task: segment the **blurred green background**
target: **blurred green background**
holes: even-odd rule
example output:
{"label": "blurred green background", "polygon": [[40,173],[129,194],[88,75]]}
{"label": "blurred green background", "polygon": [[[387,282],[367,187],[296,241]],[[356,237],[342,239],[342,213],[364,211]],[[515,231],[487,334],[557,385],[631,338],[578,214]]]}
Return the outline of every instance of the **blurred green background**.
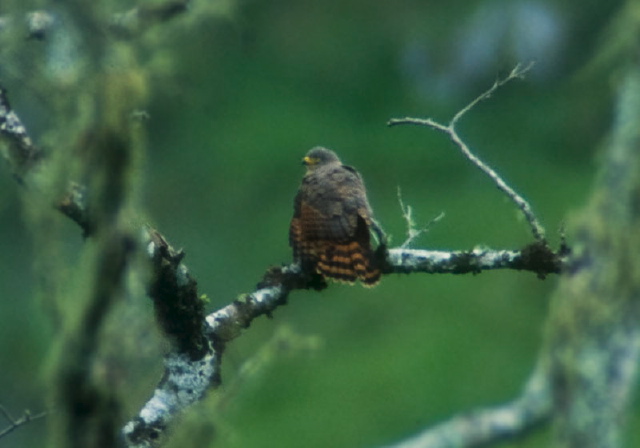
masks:
{"label": "blurred green background", "polygon": [[[397,246],[405,240],[405,228],[397,198],[398,186],[420,225],[442,212],[446,214],[414,247],[451,250],[481,246],[514,249],[531,242],[530,232],[509,201],[442,136],[422,127],[385,127],[387,119],[405,116],[430,117],[443,122],[519,62],[537,61],[527,80],[510,83],[464,118],[459,128],[470,147],[529,200],[555,246],[560,225],[586,200],[596,170],[595,155],[609,128],[614,68],[587,70],[622,2],[529,0],[437,1],[277,1],[219,3],[221,13],[200,18],[187,15],[147,34],[142,59],[151,72],[147,158],[140,176],[144,179],[144,214],[173,244],[186,250],[186,261],[213,311],[254,288],[268,266],[291,262],[287,238],[293,198],[303,173],[299,160],[312,145],[328,146],[363,174],[376,216]],[[428,275],[386,276],[376,289],[335,285],[322,292],[295,292],[271,319],[261,318],[229,347],[224,360],[223,387],[184,420],[173,446],[213,440],[218,447],[372,447],[396,441],[459,412],[503,402],[517,395],[535,362],[549,297],[557,279],[538,280],[534,274],[504,271],[471,276]],[[46,368],[53,337],[46,308],[36,294],[35,260],[40,253],[24,223],[18,187],[7,169],[0,179],[0,402],[18,415],[25,407],[37,412],[45,406]],[[17,110],[36,134],[46,125],[35,101],[10,69],[0,64]],[[127,398],[127,411],[133,414],[150,395],[160,375],[160,359],[150,355],[134,373],[135,389]],[[47,424],[39,420],[0,441],[6,447],[42,446]],[[504,447],[546,446],[549,434],[543,431]],[[81,235],[60,216],[61,226],[69,226],[67,247],[80,248]],[[268,342],[283,329],[296,333],[286,344]],[[260,366],[248,375],[243,368],[250,359]]]}

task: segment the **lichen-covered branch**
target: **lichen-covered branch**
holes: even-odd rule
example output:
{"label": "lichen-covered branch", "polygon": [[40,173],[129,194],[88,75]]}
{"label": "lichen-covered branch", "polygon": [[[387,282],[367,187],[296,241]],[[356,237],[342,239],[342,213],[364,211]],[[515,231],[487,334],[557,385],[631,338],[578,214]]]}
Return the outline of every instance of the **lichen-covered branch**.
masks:
{"label": "lichen-covered branch", "polygon": [[[175,304],[158,305],[158,295],[151,294],[156,304],[156,314],[163,313],[157,309],[168,305],[184,315],[171,324],[161,317],[158,324],[167,332],[172,332],[172,340],[177,341],[164,359],[165,374],[150,399],[142,408],[138,415],[124,426],[123,435],[129,447],[143,448],[156,446],[170,422],[193,403],[202,399],[208,391],[220,384],[220,366],[226,343],[240,335],[242,330],[248,327],[255,318],[270,313],[285,302],[290,290],[302,286],[305,279],[296,266],[275,269],[265,276],[262,286],[253,293],[244,295],[225,307],[197,321],[202,311],[202,303],[197,294],[194,282],[182,260],[182,253],[175,251],[157,231],[151,229],[147,234],[147,253],[157,266],[163,267],[153,274],[164,278],[153,280],[163,284],[161,300],[170,301],[172,296]],[[181,339],[177,338],[182,331],[195,335]]]}
{"label": "lichen-covered branch", "polygon": [[415,436],[386,448],[470,448],[481,447],[500,442],[516,437],[520,437],[546,423],[552,416],[553,405],[549,377],[546,372],[541,369],[537,369],[528,381],[522,394],[511,402],[496,407],[458,414],[449,420],[434,426]]}
{"label": "lichen-covered branch", "polygon": [[449,273],[456,274],[479,273],[486,270],[506,269],[523,270],[534,272],[542,278],[549,274],[560,274],[566,259],[565,247],[557,252],[552,252],[545,244],[533,243],[520,250],[494,250],[483,248],[479,248],[468,251],[442,251],[398,248],[389,250],[388,259],[388,266],[384,273],[413,273],[417,272],[430,273]]}
{"label": "lichen-covered branch", "polygon": [[[131,447],[144,448],[154,446],[169,422],[192,403],[204,397],[208,390],[219,385],[221,360],[226,344],[237,337],[257,318],[263,315],[269,315],[280,306],[286,304],[289,293],[297,289],[323,287],[305,275],[296,264],[270,269],[256,290],[240,297],[225,307],[207,316],[204,330],[207,342],[205,356],[195,360],[179,350],[172,351],[165,357],[165,375],[149,400],[138,415],[125,426],[123,434]],[[545,252],[545,246],[540,246],[541,252],[530,248],[520,251],[503,251],[477,250],[466,252],[454,252],[400,249],[390,249],[386,273],[478,273],[484,270],[501,269],[526,269],[541,275],[561,272],[563,260],[551,252]],[[179,262],[163,274],[177,277],[167,283],[177,286],[178,291],[165,290],[168,295],[178,297],[190,290],[188,269]],[[151,241],[148,250],[150,255],[158,251],[156,243]],[[526,390],[537,390],[537,385]]]}
{"label": "lichen-covered branch", "polygon": [[21,180],[24,173],[31,169],[31,167],[41,159],[42,153],[33,143],[25,127],[19,117],[12,108],[8,98],[6,89],[0,86],[0,143],[4,143],[5,150],[3,152],[4,157],[9,163],[17,179]]}
{"label": "lichen-covered branch", "polygon": [[210,389],[220,384],[220,366],[222,350],[216,350],[212,347],[201,359],[193,360],[186,354],[175,351],[169,352],[164,359],[165,372],[161,381],[153,393],[152,397],[142,408],[137,417],[128,422],[123,429],[123,433],[127,446],[143,448],[155,446],[161,441],[167,428],[175,417],[197,401],[201,400]]}
{"label": "lichen-covered branch", "polygon": [[640,362],[640,260],[637,253],[640,245],[640,129],[637,124],[640,120],[640,68],[636,60],[622,79],[617,94],[617,103],[612,136],[602,158],[602,170],[590,201],[579,217],[575,254],[568,267],[568,275],[563,277],[553,300],[544,350],[552,379],[556,417],[555,424],[557,447],[616,448],[624,445],[625,426],[632,404],[633,390],[637,387]]}

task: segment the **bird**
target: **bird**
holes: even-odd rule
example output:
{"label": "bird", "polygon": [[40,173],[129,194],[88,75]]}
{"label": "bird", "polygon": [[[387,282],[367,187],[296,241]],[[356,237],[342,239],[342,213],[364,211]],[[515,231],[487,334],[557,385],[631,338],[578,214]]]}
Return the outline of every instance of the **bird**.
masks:
{"label": "bird", "polygon": [[[365,288],[375,286],[381,278],[381,268],[378,255],[385,244],[384,232],[375,220],[367,198],[366,190],[360,174],[353,168],[342,163],[336,153],[323,147],[313,147],[302,160],[307,169],[294,200],[294,213],[290,224],[289,243],[293,250],[293,260],[299,264],[304,272],[320,275],[324,278],[352,284],[358,279]],[[374,251],[371,244],[371,230],[379,240],[378,248]]]}

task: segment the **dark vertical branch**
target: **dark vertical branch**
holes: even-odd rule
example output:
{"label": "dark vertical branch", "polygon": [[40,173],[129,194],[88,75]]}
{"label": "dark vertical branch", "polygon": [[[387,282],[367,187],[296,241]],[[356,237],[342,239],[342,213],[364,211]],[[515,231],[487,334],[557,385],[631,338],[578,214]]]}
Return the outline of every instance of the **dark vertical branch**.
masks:
{"label": "dark vertical branch", "polygon": [[[83,105],[86,115],[78,122],[82,127],[72,131],[78,138],[72,152],[66,154],[67,162],[78,165],[79,175],[86,183],[91,200],[89,206],[79,208],[80,214],[92,226],[83,228],[92,237],[86,249],[91,255],[88,260],[89,269],[78,270],[87,274],[83,284],[89,285],[76,296],[79,313],[75,320],[66,315],[66,328],[54,384],[55,401],[59,411],[55,427],[58,446],[84,448],[117,446],[119,437],[118,430],[122,420],[120,399],[117,388],[110,380],[109,375],[98,375],[95,370],[103,344],[104,326],[116,302],[124,292],[126,275],[136,244],[130,216],[131,196],[134,184],[133,168],[141,144],[129,116],[135,104],[142,100],[139,74],[134,63],[123,58],[117,71],[102,65],[107,49],[106,35],[88,25],[98,23],[99,3],[75,1],[68,6],[73,15],[84,38],[85,79]],[[77,204],[73,193],[58,206],[64,211],[70,212],[64,205]],[[119,57],[118,48],[109,43],[111,58]]]}
{"label": "dark vertical branch", "polygon": [[111,308],[122,292],[124,276],[130,256],[134,248],[134,238],[121,219],[129,184],[129,166],[131,162],[131,143],[126,134],[126,130],[117,126],[111,127],[107,121],[107,126],[96,125],[95,137],[88,141],[89,160],[94,159],[87,167],[95,181],[93,185],[94,197],[93,208],[97,225],[95,240],[94,265],[88,281],[90,285],[86,296],[80,305],[82,310],[77,322],[64,343],[64,353],[61,357],[57,381],[57,402],[62,413],[63,444],[69,447],[115,446],[116,442],[116,428],[120,420],[120,405],[115,392],[109,385],[96,380],[92,368],[101,343],[101,330]]}

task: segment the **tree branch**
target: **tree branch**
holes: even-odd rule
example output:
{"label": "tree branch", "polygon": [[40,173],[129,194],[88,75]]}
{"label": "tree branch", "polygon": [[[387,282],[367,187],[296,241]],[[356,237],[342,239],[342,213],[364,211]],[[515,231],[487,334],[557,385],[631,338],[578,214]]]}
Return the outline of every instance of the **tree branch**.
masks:
{"label": "tree branch", "polygon": [[[194,403],[202,399],[210,389],[220,385],[220,368],[226,344],[234,339],[258,317],[270,314],[280,306],[286,304],[289,293],[298,289],[321,289],[327,286],[320,278],[306,274],[295,264],[269,269],[255,291],[241,296],[225,307],[206,316],[196,283],[183,263],[184,253],[174,249],[156,229],[147,228],[144,233],[141,246],[146,248],[146,255],[154,268],[148,291],[154,305],[158,324],[172,343],[164,359],[165,374],[149,400],[135,417],[124,426],[123,435],[129,447],[151,447],[156,445],[173,419]],[[527,270],[535,273],[540,277],[561,271],[566,261],[566,252],[553,253],[542,238],[520,250],[501,250],[479,249],[450,252],[394,248],[385,253],[384,273],[477,273],[487,270],[504,269]],[[94,235],[96,223],[89,212],[90,208],[84,186],[74,185],[56,207],[81,227],[86,235]],[[29,145],[15,144],[29,138],[25,132],[2,134],[19,149],[11,153],[10,158],[18,161],[28,153]],[[117,285],[120,281],[121,271],[114,271],[110,282]],[[17,117],[6,103],[4,115]],[[105,261],[105,266],[122,265]],[[450,131],[457,135],[451,124]],[[513,405],[518,408],[525,405]]]}
{"label": "tree branch", "polygon": [[16,419],[11,414],[4,406],[0,404],[0,414],[2,414],[9,423],[9,426],[4,429],[0,431],[0,439],[4,437],[14,431],[20,427],[25,425],[31,422],[44,418],[48,413],[47,411],[43,411],[39,413],[32,415],[30,411],[26,410],[20,418]]}
{"label": "tree branch", "polygon": [[524,67],[517,65],[505,79],[497,79],[491,87],[455,114],[447,125],[441,124],[429,118],[425,119],[411,118],[409,117],[389,120],[388,127],[410,124],[429,127],[447,135],[450,139],[461,151],[465,157],[494,181],[499,189],[511,199],[522,213],[530,226],[534,239],[539,243],[545,243],[545,230],[536,217],[529,203],[503,180],[501,176],[474,154],[459,135],[456,129],[456,125],[461,118],[479,103],[491,97],[498,88],[513,80],[522,78],[532,68],[533,62]]}
{"label": "tree branch", "polygon": [[394,448],[465,448],[481,446],[523,434],[553,416],[556,446],[562,448],[617,448],[623,446],[623,427],[626,422],[638,376],[640,362],[640,276],[640,263],[636,253],[640,243],[640,133],[637,124],[640,119],[640,67],[635,64],[625,75],[618,92],[616,117],[612,138],[602,158],[603,168],[590,202],[579,218],[576,247],[581,249],[566,261],[566,269],[553,300],[545,334],[545,342],[538,355],[538,367],[521,396],[510,404],[468,415],[461,415],[394,446]]}
{"label": "tree branch", "polygon": [[546,371],[542,369],[536,369],[526,385],[522,394],[513,401],[497,407],[475,411],[458,415],[445,422],[434,426],[415,436],[386,448],[476,448],[522,436],[535,429],[549,420],[552,414],[553,405],[549,378]]}
{"label": "tree branch", "polygon": [[[56,374],[56,402],[60,407],[58,430],[66,446],[82,448],[115,446],[117,436],[114,430],[119,424],[120,401],[114,388],[103,378],[97,378],[91,367],[98,355],[105,323],[125,288],[126,274],[137,245],[124,211],[128,207],[131,190],[132,163],[137,147],[130,137],[127,121],[116,110],[111,110],[112,116],[103,116],[91,123],[87,133],[92,137],[86,151],[86,164],[83,168],[90,174],[92,191],[92,220],[95,224],[93,257],[87,260],[92,268],[87,275],[87,291],[77,296],[78,302],[74,305],[79,311],[77,322],[69,319],[63,339],[64,350],[58,355]],[[94,107],[99,111],[108,100],[107,96],[114,91],[113,83],[106,82],[97,89]],[[89,221],[85,214],[79,221]]]}
{"label": "tree branch", "polygon": [[551,307],[543,353],[553,379],[553,392],[556,409],[555,432],[558,447],[615,448],[623,446],[624,428],[632,407],[633,391],[637,386],[640,362],[640,275],[640,259],[637,255],[640,242],[640,129],[637,124],[640,119],[640,66],[635,59],[623,75],[617,91],[615,116],[611,137],[601,157],[602,168],[588,205],[581,211],[575,234],[577,251],[568,265],[567,275],[562,277]]}
{"label": "tree branch", "polygon": [[494,250],[482,248],[477,248],[470,251],[440,251],[398,248],[389,250],[388,265],[384,273],[429,273],[476,274],[486,270],[507,269],[532,271],[542,278],[549,274],[560,274],[566,261],[566,256],[560,253],[554,253],[545,244],[533,243],[520,250]]}
{"label": "tree branch", "polygon": [[[204,332],[208,341],[205,354],[202,358],[194,360],[179,350],[172,350],[165,358],[165,375],[151,398],[144,406],[139,414],[124,427],[124,435],[131,447],[152,447],[154,440],[158,439],[170,421],[186,408],[203,397],[211,387],[217,387],[220,383],[220,367],[225,345],[240,335],[241,331],[249,327],[253,320],[263,315],[269,315],[280,306],[286,304],[289,293],[295,290],[314,287],[313,281],[301,272],[297,264],[287,266],[270,268],[256,290],[239,298],[229,305],[207,316]],[[389,261],[386,273],[478,273],[484,270],[499,269],[529,269],[541,275],[560,272],[563,262],[561,258],[546,259],[537,257],[535,250],[530,248],[523,251],[502,251],[476,250],[468,252],[452,252],[398,249],[389,250]],[[166,282],[178,286],[178,291],[166,290],[167,296],[183,296],[186,290],[195,298],[190,282],[187,267],[179,263],[164,271],[164,275],[177,278]],[[154,258],[158,252],[165,253],[164,249],[159,250],[156,242],[150,240],[147,253]],[[541,253],[547,253],[534,243]]]}

